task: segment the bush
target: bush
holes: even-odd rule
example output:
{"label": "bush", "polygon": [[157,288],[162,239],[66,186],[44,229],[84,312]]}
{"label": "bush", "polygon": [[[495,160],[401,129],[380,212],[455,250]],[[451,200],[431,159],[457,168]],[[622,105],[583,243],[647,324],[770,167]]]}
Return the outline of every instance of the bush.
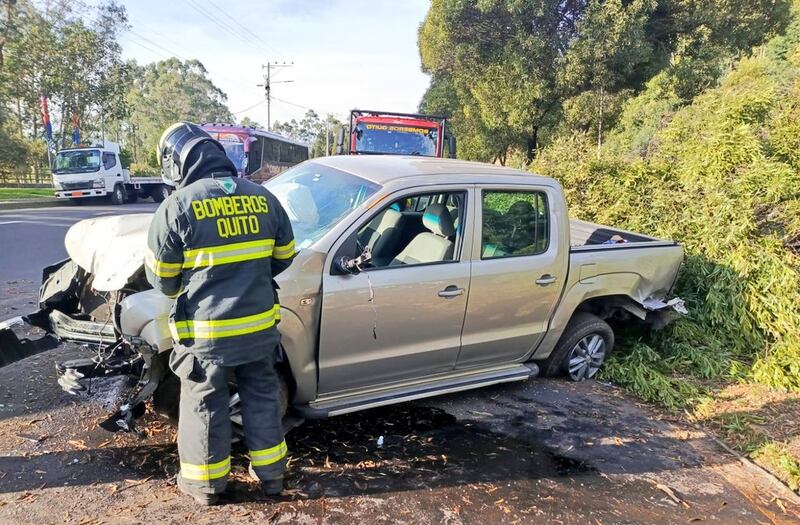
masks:
{"label": "bush", "polygon": [[130,168],[131,176],[142,177],[160,177],[160,172],[158,168],[154,168],[148,164],[136,163],[131,163]]}
{"label": "bush", "polygon": [[656,81],[625,107],[618,128],[598,156],[586,135],[563,138],[544,150],[531,169],[561,180],[574,216],[676,240],[683,243],[687,256],[675,293],[687,299],[690,316],[642,341],[622,340],[621,348],[604,373],[644,396],[673,406],[700,393],[684,376],[707,378],[747,374],[752,380],[800,392],[800,155],[800,50],[795,42],[793,52],[763,53],[744,59],[724,77],[720,85],[703,93],[683,108],[651,91],[663,89]]}

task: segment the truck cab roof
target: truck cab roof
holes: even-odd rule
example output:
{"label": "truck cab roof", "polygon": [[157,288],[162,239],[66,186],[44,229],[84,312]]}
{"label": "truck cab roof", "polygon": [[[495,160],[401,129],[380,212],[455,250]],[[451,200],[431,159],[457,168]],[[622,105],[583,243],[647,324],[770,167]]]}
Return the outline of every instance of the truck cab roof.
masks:
{"label": "truck cab roof", "polygon": [[435,129],[441,127],[441,122],[434,120],[418,118],[398,116],[394,115],[369,115],[367,116],[361,116],[357,117],[357,122],[361,123],[376,124],[389,124],[421,127]]}
{"label": "truck cab roof", "polygon": [[526,171],[483,163],[444,158],[413,156],[379,155],[362,156],[358,155],[338,155],[318,158],[308,161],[344,171],[382,185],[401,179],[418,178],[431,179],[435,177],[437,183],[450,182],[478,183],[483,182],[491,182],[503,184],[528,184],[555,185],[554,179],[538,176]]}

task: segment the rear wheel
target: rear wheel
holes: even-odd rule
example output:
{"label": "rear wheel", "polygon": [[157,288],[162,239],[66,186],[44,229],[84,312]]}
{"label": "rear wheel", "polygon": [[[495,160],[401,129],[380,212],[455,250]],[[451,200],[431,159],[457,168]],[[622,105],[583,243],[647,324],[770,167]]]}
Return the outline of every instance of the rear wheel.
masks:
{"label": "rear wheel", "polygon": [[549,357],[541,363],[542,374],[549,377],[564,376],[575,382],[593,378],[598,372],[614,345],[614,336],[613,331],[607,323],[595,315],[583,312],[575,314],[568,324],[564,333]]}
{"label": "rear wheel", "polygon": [[120,205],[124,203],[126,198],[126,192],[121,184],[116,184],[111,194],[111,203],[115,205]]}
{"label": "rear wheel", "polygon": [[158,203],[162,202],[170,196],[171,190],[166,184],[161,184],[151,190],[151,196],[154,202]]}

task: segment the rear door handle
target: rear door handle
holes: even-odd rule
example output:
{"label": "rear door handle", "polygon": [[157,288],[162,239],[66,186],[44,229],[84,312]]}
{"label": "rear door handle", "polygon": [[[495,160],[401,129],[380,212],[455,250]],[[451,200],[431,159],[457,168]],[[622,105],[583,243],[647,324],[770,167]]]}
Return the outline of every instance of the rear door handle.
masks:
{"label": "rear door handle", "polygon": [[535,283],[541,286],[546,286],[555,282],[556,282],[557,278],[554,276],[547,274],[545,274],[535,281]]}
{"label": "rear door handle", "polygon": [[463,288],[459,288],[453,285],[451,285],[440,291],[438,293],[439,296],[445,298],[451,298],[459,296],[463,294],[465,290]]}

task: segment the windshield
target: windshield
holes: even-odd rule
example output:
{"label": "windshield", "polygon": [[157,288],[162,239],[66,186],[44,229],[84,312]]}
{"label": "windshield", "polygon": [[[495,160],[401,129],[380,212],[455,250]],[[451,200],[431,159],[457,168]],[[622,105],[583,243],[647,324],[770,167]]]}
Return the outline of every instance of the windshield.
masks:
{"label": "windshield", "polygon": [[220,141],[225,150],[227,157],[231,160],[238,172],[243,172],[246,167],[246,156],[244,150],[244,143],[238,142]]}
{"label": "windshield", "polygon": [[358,123],[356,127],[356,152],[379,153],[409,155],[436,156],[438,129],[422,127],[365,123]]}
{"label": "windshield", "polygon": [[283,205],[291,221],[297,248],[306,248],[329,231],[350,212],[359,206],[379,189],[379,185],[351,174],[311,162],[306,162],[288,170],[263,184]]}
{"label": "windshield", "polygon": [[99,170],[101,158],[99,150],[75,150],[71,151],[61,151],[55,158],[53,164],[53,173],[82,173],[95,172]]}
{"label": "windshield", "polygon": [[226,155],[233,164],[238,172],[244,174],[247,166],[247,156],[244,147],[244,141],[248,140],[248,136],[242,133],[238,133],[221,131],[216,131],[204,128],[205,131],[214,139],[220,142],[225,150]]}

